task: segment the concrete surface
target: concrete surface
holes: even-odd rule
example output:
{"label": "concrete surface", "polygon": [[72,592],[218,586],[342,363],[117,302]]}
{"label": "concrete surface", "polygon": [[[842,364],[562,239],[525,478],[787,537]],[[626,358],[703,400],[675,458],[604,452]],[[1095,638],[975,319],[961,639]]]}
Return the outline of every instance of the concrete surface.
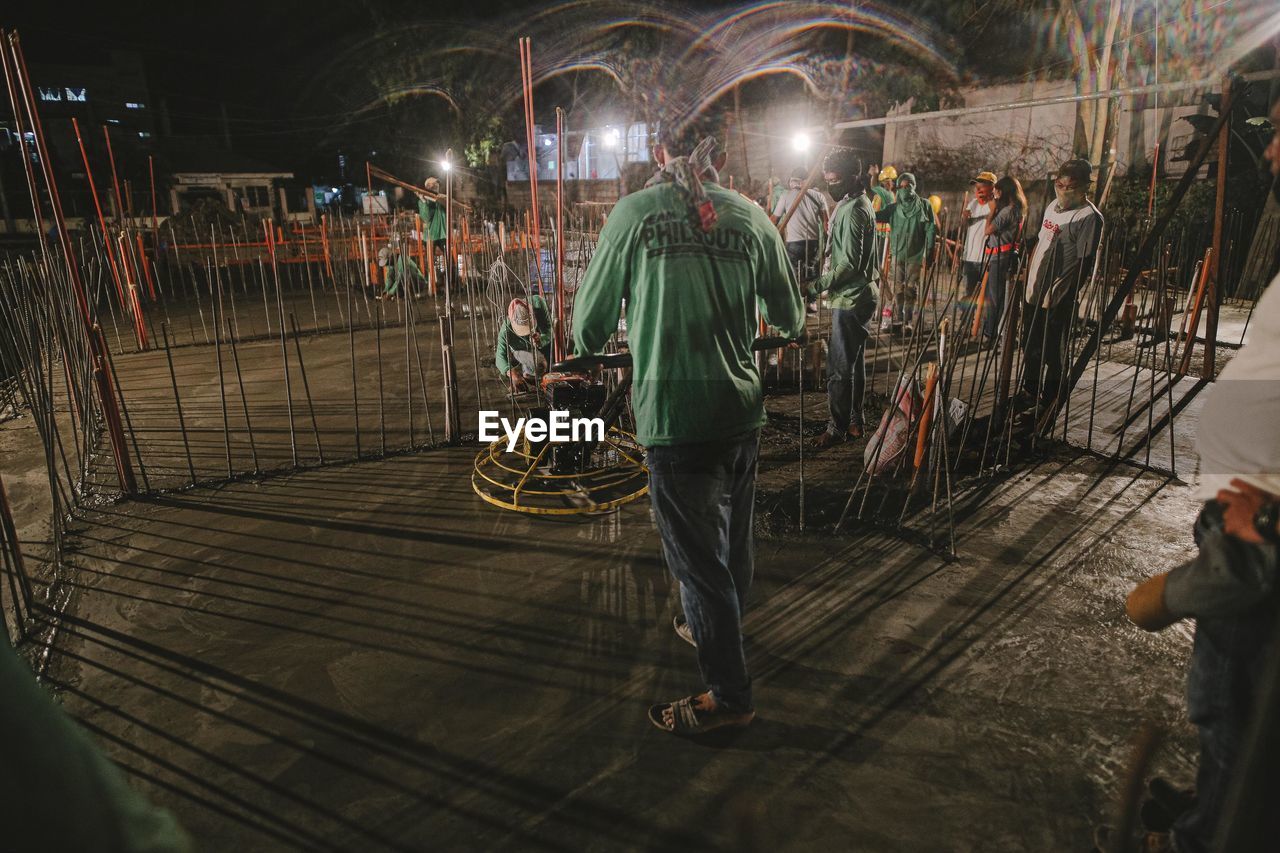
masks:
{"label": "concrete surface", "polygon": [[[666,849],[682,846],[729,850],[1086,850],[1091,824],[1112,814],[1132,743],[1142,724],[1153,723],[1168,735],[1155,769],[1179,781],[1191,778],[1194,742],[1181,702],[1190,626],[1145,636],[1123,618],[1123,598],[1133,583],[1188,556],[1196,506],[1181,482],[1058,448],[1015,474],[956,487],[956,560],[946,559],[894,531],[858,523],[836,538],[827,532],[861,467],[860,445],[848,444],[806,460],[812,527],[795,536],[797,394],[772,396],[761,465],[757,578],[746,628],[761,717],[746,733],[695,744],[651,728],[645,707],[698,690],[693,652],[670,631],[679,600],[664,570],[646,503],[603,517],[554,520],[508,514],[481,503],[468,484],[475,446],[434,449],[184,489],[190,480],[163,353],[118,356],[138,443],[163,494],[96,508],[75,522],[67,576],[72,594],[48,681],[140,788],[172,809],[206,850]],[[376,332],[355,331],[364,454],[379,453],[384,412],[389,449],[425,444],[421,419],[410,436],[407,399],[425,384],[440,432],[438,339],[429,321],[416,329],[424,368],[404,356],[404,329],[384,332],[382,406],[377,403]],[[226,447],[214,352],[198,344],[173,351],[198,480],[226,477]],[[327,460],[355,455],[348,338],[346,332],[301,340]],[[289,466],[291,450],[278,339],[240,346],[261,468]],[[41,547],[39,454],[6,455],[6,484],[25,495],[25,548]],[[236,385],[226,376],[234,470],[252,467]],[[314,461],[314,435],[294,364],[295,443],[305,464]],[[467,346],[460,334],[462,409],[470,418],[477,402]],[[806,394],[806,428],[820,431],[826,397]],[[0,435],[7,454],[30,423],[18,419]],[[481,382],[481,400],[503,406],[498,383]]]}
{"label": "concrete surface", "polygon": [[1181,708],[1181,666],[1188,648],[1185,627],[1149,637],[1126,625],[1121,604],[1129,584],[1188,552],[1186,491],[1152,475],[1107,470],[1092,459],[1055,459],[966,501],[956,563],[872,530],[838,539],[763,540],[747,627],[761,718],[745,734],[702,745],[678,740],[649,727],[644,708],[698,688],[692,652],[669,629],[678,601],[664,572],[645,505],[599,519],[561,522],[510,515],[482,506],[466,485],[471,451],[445,450],[122,504],[88,517],[73,559],[79,591],[53,676],[69,708],[157,800],[173,808],[206,849],[642,849],[691,844],[718,849],[1078,849],[1114,800],[1130,742],[1143,721],[1152,720],[1174,735],[1160,762],[1175,778],[1188,776],[1191,744]]}

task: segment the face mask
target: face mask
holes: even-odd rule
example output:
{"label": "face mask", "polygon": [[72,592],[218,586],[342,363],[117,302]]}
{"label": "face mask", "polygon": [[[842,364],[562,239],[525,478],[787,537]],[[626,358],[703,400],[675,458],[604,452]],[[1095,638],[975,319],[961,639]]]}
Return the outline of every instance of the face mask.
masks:
{"label": "face mask", "polygon": [[1072,208],[1077,206],[1083,201],[1084,195],[1083,191],[1079,188],[1065,189],[1055,187],[1056,198],[1059,206],[1063,208]]}
{"label": "face mask", "polygon": [[839,178],[835,180],[827,180],[828,189],[832,197],[836,199],[840,199],[846,196],[848,184],[847,179]]}
{"label": "face mask", "polygon": [[915,197],[915,190],[908,185],[904,185],[897,190],[897,198],[901,201],[909,201]]}

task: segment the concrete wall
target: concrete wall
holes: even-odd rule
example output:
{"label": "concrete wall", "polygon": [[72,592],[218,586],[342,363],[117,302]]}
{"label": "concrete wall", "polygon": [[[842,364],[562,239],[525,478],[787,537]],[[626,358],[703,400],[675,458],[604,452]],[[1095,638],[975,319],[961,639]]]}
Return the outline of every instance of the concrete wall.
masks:
{"label": "concrete wall", "polygon": [[[998,173],[1011,171],[1026,182],[1044,177],[1060,160],[1070,156],[1077,106],[1067,103],[885,125],[883,163],[892,163],[901,171],[912,168],[923,149],[931,147],[956,148],[975,145],[986,157],[973,165],[975,171],[988,168]],[[1161,139],[1165,154],[1178,154],[1192,136],[1190,124],[1177,120],[1186,115],[1208,113],[1200,90],[1162,96],[1158,113],[1153,96],[1132,97],[1121,100],[1115,137],[1115,159],[1118,178],[1133,169],[1148,170],[1156,139]],[[976,107],[1075,94],[1075,83],[1070,80],[1050,80],[963,89],[964,107]],[[1167,176],[1180,177],[1186,165],[1165,159]],[[896,108],[890,115],[909,114],[909,104]]]}
{"label": "concrete wall", "polygon": [[[616,180],[579,180],[564,182],[566,205],[582,202],[587,202],[611,204],[617,201],[620,196],[620,183]],[[528,210],[530,203],[530,188],[527,181],[522,183],[508,182],[507,187],[507,200],[509,205],[520,211]],[[540,181],[538,185],[539,204],[545,209],[555,206],[556,186],[555,181]]]}

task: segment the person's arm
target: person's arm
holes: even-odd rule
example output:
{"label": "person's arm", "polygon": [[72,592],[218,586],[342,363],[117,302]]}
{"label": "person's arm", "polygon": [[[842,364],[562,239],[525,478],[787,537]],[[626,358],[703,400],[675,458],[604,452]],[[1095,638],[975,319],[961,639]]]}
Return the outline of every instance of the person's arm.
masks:
{"label": "person's arm", "polygon": [[501,328],[500,327],[495,350],[495,364],[498,370],[503,376],[507,376],[511,370],[513,366],[509,356],[508,340],[508,336],[511,332],[509,324],[506,321]]}
{"label": "person's arm", "polygon": [[779,196],[772,210],[769,215],[770,221],[775,225],[779,224],[786,213],[788,204],[786,202],[788,192],[785,192]]}
{"label": "person's arm", "polygon": [[576,355],[598,354],[617,329],[623,300],[630,288],[631,276],[629,247],[631,240],[624,203],[620,203],[601,231],[598,244],[576,294],[574,306],[574,342]]}
{"label": "person's arm", "polygon": [[775,229],[763,230],[759,245],[760,254],[756,278],[756,293],[764,319],[771,326],[777,327],[782,337],[797,338],[803,333],[805,325],[805,310],[795,278],[794,270],[787,255],[784,241]]}
{"label": "person's arm", "polygon": [[875,217],[877,222],[887,223],[891,221],[892,214],[898,203],[896,201],[885,206],[880,210],[876,212]]}

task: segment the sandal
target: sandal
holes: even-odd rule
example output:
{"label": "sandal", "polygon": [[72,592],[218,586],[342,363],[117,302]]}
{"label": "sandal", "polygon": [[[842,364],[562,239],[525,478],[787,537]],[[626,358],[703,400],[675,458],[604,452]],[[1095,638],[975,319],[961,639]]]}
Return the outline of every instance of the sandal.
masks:
{"label": "sandal", "polygon": [[813,443],[814,449],[826,449],[844,441],[844,437],[840,435],[834,434],[829,431],[824,431]]}
{"label": "sandal", "polygon": [[[708,711],[700,710],[696,707],[698,697],[691,696],[669,703],[661,703],[650,707],[648,713],[649,720],[656,727],[663,731],[673,734],[688,737],[699,736],[720,728],[745,728],[755,718],[755,713],[738,714],[723,710]],[[672,723],[668,724],[663,718],[663,713],[669,708],[672,712]]]}

